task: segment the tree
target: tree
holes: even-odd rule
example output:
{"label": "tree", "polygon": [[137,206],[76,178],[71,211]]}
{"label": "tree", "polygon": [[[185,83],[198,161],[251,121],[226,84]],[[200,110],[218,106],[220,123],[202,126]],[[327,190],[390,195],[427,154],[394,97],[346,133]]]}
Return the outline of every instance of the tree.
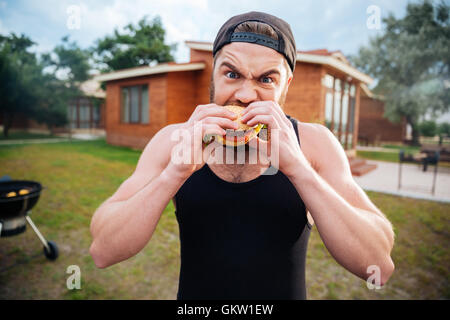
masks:
{"label": "tree", "polygon": [[148,65],[153,62],[166,62],[175,60],[171,54],[176,48],[176,44],[168,45],[164,44],[165,35],[165,31],[162,25],[160,17],[156,16],[152,21],[148,21],[146,16],[138,22],[137,27],[129,23],[124,29],[122,34],[115,28],[113,36],[107,36],[96,41],[96,45],[91,50],[96,58],[96,62],[103,65],[99,68],[103,71],[109,71],[145,65]]}
{"label": "tree", "polygon": [[58,79],[52,74],[44,74],[41,78],[41,85],[38,92],[37,103],[37,108],[34,109],[31,117],[40,123],[45,123],[53,136],[55,127],[60,127],[65,125],[68,123],[67,110],[68,101],[73,97],[72,90],[66,86],[65,82]]}
{"label": "tree", "polygon": [[367,47],[361,47],[357,55],[350,58],[353,64],[379,81],[374,91],[385,96],[385,116],[394,122],[398,122],[403,116],[412,128],[413,144],[419,145],[419,133],[418,122],[426,113],[436,116],[449,110],[450,92],[450,74],[448,49],[450,45],[450,31],[449,6],[443,2],[436,4],[427,0],[420,3],[408,4],[405,18],[397,19],[391,14],[382,20],[385,27],[384,33],[371,39]]}
{"label": "tree", "polygon": [[439,135],[447,135],[445,136],[450,137],[450,123],[446,122],[438,125],[438,127],[437,131]]}
{"label": "tree", "polygon": [[47,71],[42,77],[42,85],[39,94],[40,107],[39,112],[34,114],[34,118],[39,122],[47,124],[52,134],[55,127],[64,125],[68,123],[67,106],[71,100],[82,94],[78,86],[90,77],[88,73],[91,68],[89,61],[90,57],[90,52],[79,47],[76,42],[70,42],[68,36],[64,36],[62,40],[61,44],[57,45],[51,53],[42,54],[42,62]]}
{"label": "tree", "polygon": [[[89,64],[89,55],[88,51],[80,49],[75,42],[70,43],[68,37],[63,38],[62,43],[55,48],[52,53],[43,54],[39,60],[34,53],[28,51],[35,43],[24,35],[18,36],[13,33],[8,36],[0,35],[0,111],[3,117],[4,135],[8,138],[8,132],[14,118],[19,114],[46,124],[53,134],[54,127],[65,125],[67,121],[67,105],[69,100],[80,94],[78,87],[80,83],[88,78]],[[59,78],[57,73],[63,73]]]}
{"label": "tree", "polygon": [[89,51],[81,49],[76,42],[69,42],[69,35],[62,38],[62,43],[55,47],[52,53],[47,53],[42,56],[43,63],[48,67],[53,67],[53,73],[55,74],[59,71],[63,72],[64,76],[63,80],[70,85],[75,86],[89,78],[88,72],[91,68],[89,61],[91,57]]}
{"label": "tree", "polygon": [[433,137],[436,135],[437,131],[437,126],[435,121],[429,120],[424,120],[418,125],[420,134],[426,137]]}
{"label": "tree", "polygon": [[24,35],[17,36],[14,32],[8,36],[0,35],[0,109],[3,119],[3,135],[8,138],[8,133],[14,119],[17,114],[23,114],[28,115],[33,113],[36,106],[38,91],[39,80],[42,70],[34,54],[28,51],[35,43],[30,39]]}

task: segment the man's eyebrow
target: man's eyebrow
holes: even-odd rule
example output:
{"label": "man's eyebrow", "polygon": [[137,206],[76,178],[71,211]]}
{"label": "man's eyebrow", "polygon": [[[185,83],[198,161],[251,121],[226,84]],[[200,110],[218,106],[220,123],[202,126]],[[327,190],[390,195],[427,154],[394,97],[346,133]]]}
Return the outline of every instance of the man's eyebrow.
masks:
{"label": "man's eyebrow", "polygon": [[[234,72],[238,74],[243,74],[238,70],[239,69],[230,63],[225,61],[221,63],[219,67],[220,68],[223,66],[225,66],[232,70]],[[257,77],[258,79],[273,74],[278,74],[279,76],[281,75],[279,70],[275,69],[270,69]]]}

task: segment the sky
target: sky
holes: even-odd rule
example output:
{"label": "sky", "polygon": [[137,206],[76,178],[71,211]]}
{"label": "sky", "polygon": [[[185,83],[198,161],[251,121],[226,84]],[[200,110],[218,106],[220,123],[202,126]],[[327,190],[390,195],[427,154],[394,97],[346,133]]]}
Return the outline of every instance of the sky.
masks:
{"label": "sky", "polygon": [[0,34],[6,34],[12,32],[25,34],[38,44],[33,50],[40,52],[51,51],[60,41],[63,36],[68,35],[82,47],[86,48],[94,44],[95,40],[113,33],[115,28],[121,29],[129,23],[135,24],[146,14],[150,19],[159,14],[166,32],[166,44],[178,43],[178,48],[174,56],[176,62],[187,62],[189,58],[189,51],[183,41],[192,40],[213,42],[216,34],[224,22],[232,16],[250,11],[262,11],[278,16],[291,24],[298,50],[325,48],[329,50],[341,50],[345,55],[356,54],[359,47],[368,43],[369,38],[381,31],[372,25],[369,29],[367,22],[374,12],[368,7],[376,5],[382,18],[392,12],[397,18],[405,15],[407,0],[283,0],[279,1],[253,0],[146,0],[127,1],[115,0],[81,1],[70,0],[10,1],[0,0]]}
{"label": "sky", "polygon": [[[407,3],[419,0],[242,0],[105,0],[87,1],[65,0],[38,0],[32,1],[16,0],[12,1],[0,0],[0,34],[23,33],[38,44],[31,49],[39,53],[49,52],[60,42],[62,37],[69,35],[71,40],[75,40],[83,49],[93,45],[97,39],[113,34],[115,29],[120,30],[129,23],[136,24],[144,15],[151,19],[159,14],[166,32],[166,44],[178,44],[174,57],[176,62],[189,62],[189,50],[184,42],[188,40],[213,42],[218,31],[225,21],[235,15],[251,11],[261,11],[277,16],[290,24],[298,50],[327,49],[331,51],[340,49],[346,56],[357,54],[359,48],[368,44],[370,38],[382,32],[384,28],[376,25],[377,12],[381,19],[391,14],[399,18],[405,16]],[[437,120],[450,122],[450,112]]]}

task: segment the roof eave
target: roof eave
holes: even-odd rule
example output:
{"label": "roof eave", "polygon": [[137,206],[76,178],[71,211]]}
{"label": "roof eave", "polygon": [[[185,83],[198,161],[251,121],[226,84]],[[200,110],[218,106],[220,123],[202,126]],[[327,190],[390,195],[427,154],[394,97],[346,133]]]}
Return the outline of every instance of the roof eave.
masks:
{"label": "roof eave", "polygon": [[321,64],[326,65],[333,68],[345,73],[351,77],[360,81],[367,84],[370,84],[374,81],[371,77],[361,72],[355,68],[333,57],[329,56],[314,55],[312,54],[297,53],[297,61],[309,63]]}
{"label": "roof eave", "polygon": [[201,70],[205,68],[205,63],[201,62],[195,62],[197,63],[181,64],[180,65],[174,64],[160,64],[153,67],[145,67],[124,69],[108,73],[98,75],[94,77],[95,81],[104,82],[137,77],[171,72],[190,71]]}

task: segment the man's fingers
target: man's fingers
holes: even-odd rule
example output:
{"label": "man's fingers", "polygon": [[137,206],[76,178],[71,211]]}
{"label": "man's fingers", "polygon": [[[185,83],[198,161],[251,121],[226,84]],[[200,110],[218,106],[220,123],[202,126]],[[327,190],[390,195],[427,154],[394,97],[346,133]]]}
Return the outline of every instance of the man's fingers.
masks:
{"label": "man's fingers", "polygon": [[283,122],[286,124],[290,123],[289,119],[286,116],[284,112],[278,104],[272,101],[258,101],[251,103],[246,109],[244,113],[244,118],[248,119],[251,117],[245,117],[248,113],[252,115],[260,113],[262,114],[266,114],[270,113],[275,115],[275,116],[279,122],[280,126]]}
{"label": "man's fingers", "polygon": [[251,126],[255,125],[259,123],[266,124],[272,129],[279,129],[280,127],[278,123],[273,114],[259,114],[255,116],[252,119],[248,120],[246,124],[249,126]]}
{"label": "man's fingers", "polygon": [[202,124],[202,127],[203,131],[202,130],[203,136],[201,137],[204,137],[206,135],[224,135],[226,134],[226,130],[225,130],[218,125],[216,124]]}
{"label": "man's fingers", "polygon": [[236,114],[228,110],[223,107],[216,105],[206,105],[198,107],[197,107],[199,111],[198,112],[197,117],[196,115],[195,120],[200,121],[198,120],[203,120],[204,118],[216,116],[217,117],[223,117],[228,118],[232,120],[236,120],[237,116]]}
{"label": "man's fingers", "polygon": [[227,118],[219,117],[208,117],[203,119],[203,123],[208,124],[216,124],[223,128],[236,129],[238,129],[238,124],[235,122]]}

